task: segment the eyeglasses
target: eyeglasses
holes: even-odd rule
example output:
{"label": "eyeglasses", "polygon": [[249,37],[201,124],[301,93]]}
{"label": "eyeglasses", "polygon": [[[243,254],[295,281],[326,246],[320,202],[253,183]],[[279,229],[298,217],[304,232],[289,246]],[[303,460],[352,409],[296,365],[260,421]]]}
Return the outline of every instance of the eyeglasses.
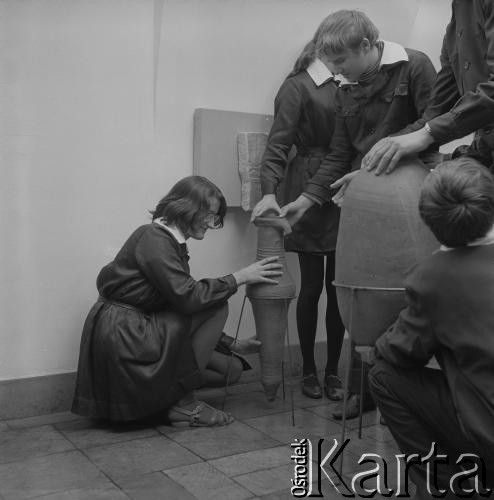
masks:
{"label": "eyeglasses", "polygon": [[205,216],[204,221],[209,225],[207,226],[211,229],[217,229],[221,228],[222,224],[222,219],[218,214],[214,213],[209,213]]}

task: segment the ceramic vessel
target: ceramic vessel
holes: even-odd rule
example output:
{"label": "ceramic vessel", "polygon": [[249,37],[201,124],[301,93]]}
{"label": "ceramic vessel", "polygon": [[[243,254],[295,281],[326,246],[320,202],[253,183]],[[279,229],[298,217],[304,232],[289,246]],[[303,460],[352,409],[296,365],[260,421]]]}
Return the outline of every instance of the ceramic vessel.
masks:
{"label": "ceramic vessel", "polygon": [[285,337],[287,329],[287,317],[290,300],[295,297],[295,285],[287,267],[283,242],[285,231],[289,231],[290,227],[286,220],[278,217],[259,217],[253,222],[258,228],[258,244],[256,260],[260,260],[272,256],[278,256],[278,261],[282,266],[282,274],[277,280],[278,284],[255,284],[246,286],[246,295],[250,299],[254,316],[257,337],[261,342],[260,352],[261,372],[261,380],[267,399],[272,402],[276,397],[277,392],[282,380],[282,365]]}
{"label": "ceramic vessel", "polygon": [[360,345],[371,345],[396,319],[401,309],[405,307],[404,292],[404,279],[412,267],[439,247],[438,242],[419,216],[418,203],[422,183],[429,171],[418,159],[403,162],[390,174],[377,175],[362,168],[346,190],[341,213],[336,252],[336,265],[335,282],[340,313],[344,324],[355,342]]}

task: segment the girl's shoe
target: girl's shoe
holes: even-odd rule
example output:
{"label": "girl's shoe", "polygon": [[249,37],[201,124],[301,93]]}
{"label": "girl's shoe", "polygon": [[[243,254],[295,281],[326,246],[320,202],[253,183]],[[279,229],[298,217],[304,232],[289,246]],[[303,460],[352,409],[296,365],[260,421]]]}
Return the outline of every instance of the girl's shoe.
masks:
{"label": "girl's shoe", "polygon": [[326,375],[324,381],[324,390],[327,398],[333,401],[341,401],[343,398],[343,392],[342,385],[341,381],[339,377],[335,375]]}
{"label": "girl's shoe", "polygon": [[318,399],[322,398],[322,389],[317,376],[315,373],[304,376],[302,382],[302,393],[307,396],[314,399]]}
{"label": "girl's shoe", "polygon": [[168,417],[172,426],[181,427],[202,427],[223,426],[232,423],[234,419],[229,413],[216,409],[202,401],[196,401],[195,406],[190,409],[174,406],[168,411]]}

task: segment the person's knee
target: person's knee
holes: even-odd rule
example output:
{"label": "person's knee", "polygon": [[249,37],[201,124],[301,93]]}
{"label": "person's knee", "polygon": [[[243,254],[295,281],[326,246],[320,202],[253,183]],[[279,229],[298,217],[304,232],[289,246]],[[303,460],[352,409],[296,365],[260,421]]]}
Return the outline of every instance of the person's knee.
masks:
{"label": "person's knee", "polygon": [[318,300],[322,292],[323,288],[323,284],[322,279],[320,282],[302,283],[299,293],[299,300]]}
{"label": "person's knee", "polygon": [[229,307],[228,302],[224,302],[226,303],[220,304],[217,308],[217,313],[218,317],[219,317],[226,322],[229,312]]}
{"label": "person's knee", "polygon": [[397,377],[394,368],[388,363],[382,360],[378,360],[371,368],[368,373],[368,379],[369,387],[373,396],[378,398],[380,394],[388,393],[392,382]]}

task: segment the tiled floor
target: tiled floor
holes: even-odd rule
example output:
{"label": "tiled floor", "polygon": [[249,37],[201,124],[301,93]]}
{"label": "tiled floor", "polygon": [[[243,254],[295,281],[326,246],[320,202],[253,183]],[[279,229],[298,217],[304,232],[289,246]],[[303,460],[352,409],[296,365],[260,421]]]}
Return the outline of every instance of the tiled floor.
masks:
{"label": "tiled floor", "polygon": [[[200,428],[192,429],[174,428],[157,423],[150,425],[109,426],[65,413],[19,420],[0,421],[0,498],[4,500],[38,498],[49,500],[108,500],[133,499],[138,500],[239,499],[290,499],[295,462],[290,458],[294,451],[290,445],[295,439],[310,438],[313,448],[313,459],[315,464],[319,440],[323,438],[321,456],[327,455],[336,438],[340,442],[341,426],[330,417],[335,404],[324,400],[311,400],[300,394],[298,382],[294,381],[291,389],[287,387],[286,401],[280,398],[271,404],[267,402],[259,384],[254,383],[230,387],[225,408],[237,418],[233,424],[220,428]],[[358,460],[362,453],[377,453],[393,462],[398,451],[387,428],[379,424],[376,412],[365,413],[362,441],[357,438],[357,421],[348,421],[350,444],[345,448],[343,478],[348,486],[356,473],[370,470],[370,466],[359,465]],[[332,485],[329,479],[321,472],[321,492],[329,499],[344,498]],[[221,408],[224,390],[202,391],[201,397]],[[314,494],[317,492],[317,468],[313,465]],[[294,414],[291,410],[290,395],[293,391]],[[389,477],[389,486],[393,487],[395,478]],[[335,481],[337,475],[329,474]]]}

